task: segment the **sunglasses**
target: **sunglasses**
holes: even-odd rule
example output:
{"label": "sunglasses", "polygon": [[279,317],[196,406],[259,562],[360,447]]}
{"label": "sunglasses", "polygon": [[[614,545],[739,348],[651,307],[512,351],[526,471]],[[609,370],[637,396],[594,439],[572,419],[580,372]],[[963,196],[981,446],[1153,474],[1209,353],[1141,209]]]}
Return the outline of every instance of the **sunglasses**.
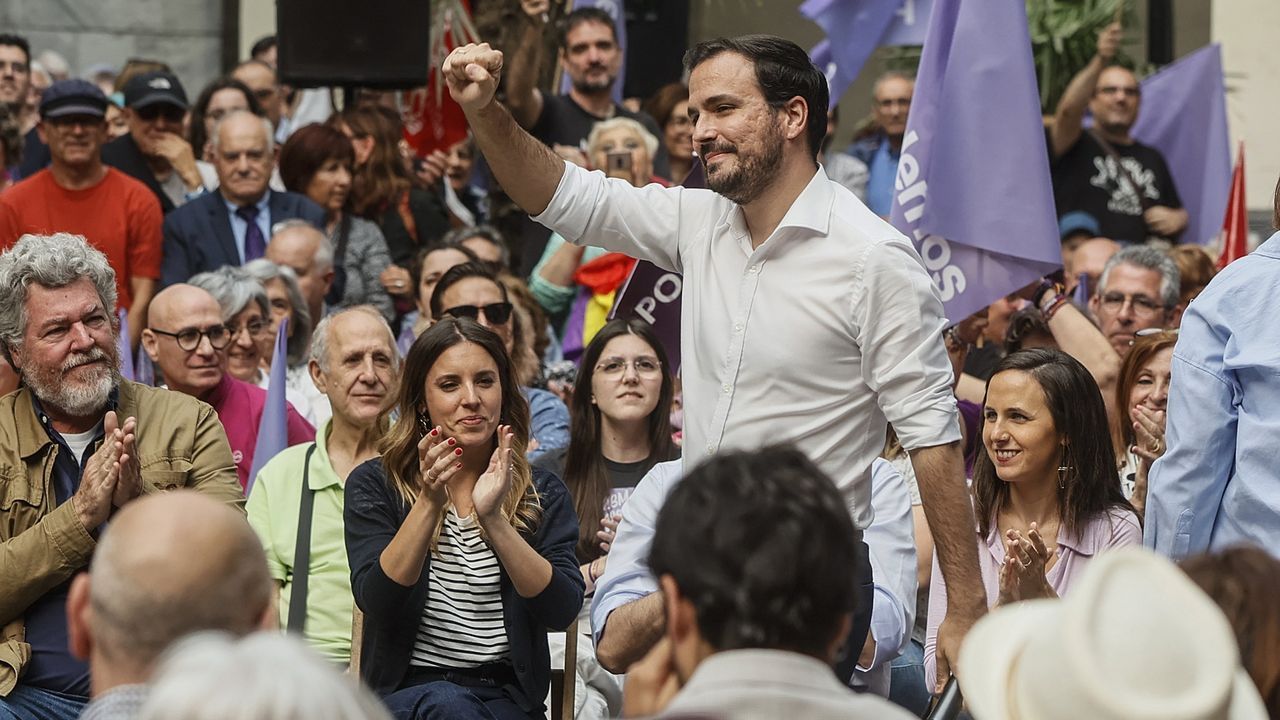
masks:
{"label": "sunglasses", "polygon": [[173,123],[181,123],[185,116],[185,110],[176,106],[160,103],[136,109],[134,112],[140,119],[146,122],[153,122],[158,118],[162,117],[167,121]]}
{"label": "sunglasses", "polygon": [[510,302],[500,302],[482,306],[468,305],[461,305],[444,310],[442,314],[457,318],[467,318],[478,321],[481,311],[489,323],[493,325],[504,325],[510,318],[513,307]]}

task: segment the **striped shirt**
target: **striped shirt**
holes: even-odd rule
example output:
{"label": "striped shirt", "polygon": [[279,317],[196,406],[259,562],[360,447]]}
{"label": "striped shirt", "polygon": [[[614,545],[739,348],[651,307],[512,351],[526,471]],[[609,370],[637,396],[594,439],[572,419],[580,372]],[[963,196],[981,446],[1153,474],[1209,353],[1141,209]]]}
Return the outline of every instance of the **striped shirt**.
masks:
{"label": "striped shirt", "polygon": [[472,668],[506,659],[509,652],[500,587],[500,569],[497,557],[482,538],[479,526],[474,517],[460,518],[451,507],[446,513],[436,549],[432,554],[429,572],[427,597],[410,662],[416,666],[451,668]]}

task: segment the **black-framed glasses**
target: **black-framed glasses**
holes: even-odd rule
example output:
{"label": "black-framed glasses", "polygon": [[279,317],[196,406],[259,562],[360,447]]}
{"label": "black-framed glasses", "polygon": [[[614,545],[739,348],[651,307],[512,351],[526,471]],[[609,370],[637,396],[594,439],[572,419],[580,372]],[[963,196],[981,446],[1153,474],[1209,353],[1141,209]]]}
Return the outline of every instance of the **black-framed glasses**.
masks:
{"label": "black-framed glasses", "polygon": [[139,108],[134,111],[140,119],[146,122],[152,122],[160,117],[164,117],[168,122],[175,123],[181,123],[185,116],[185,110],[175,105],[171,105],[164,103],[158,103]]}
{"label": "black-framed glasses", "polygon": [[203,329],[195,328],[185,328],[175,333],[152,328],[151,331],[156,334],[174,338],[179,348],[188,352],[194,351],[199,345],[202,338],[207,338],[214,350],[220,350],[226,348],[233,336],[224,325],[214,325]]}
{"label": "black-framed glasses", "polygon": [[269,323],[264,320],[255,318],[243,326],[232,323],[227,323],[226,328],[229,338],[233,339],[239,335],[242,330],[247,330],[250,336],[255,339],[261,337],[264,333],[269,332],[270,328]]}
{"label": "black-framed glasses", "polygon": [[467,318],[478,321],[481,311],[489,323],[493,325],[504,325],[510,318],[513,307],[510,302],[499,302],[482,306],[470,305],[460,305],[444,310],[442,314],[458,318]]}

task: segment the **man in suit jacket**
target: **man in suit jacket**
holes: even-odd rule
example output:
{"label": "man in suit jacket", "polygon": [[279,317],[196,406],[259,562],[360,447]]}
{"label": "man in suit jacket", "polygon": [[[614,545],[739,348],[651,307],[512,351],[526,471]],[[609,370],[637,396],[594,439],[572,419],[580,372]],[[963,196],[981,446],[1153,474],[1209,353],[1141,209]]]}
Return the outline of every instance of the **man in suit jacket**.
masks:
{"label": "man in suit jacket", "polygon": [[301,219],[320,227],[324,224],[324,210],[301,194],[271,191],[268,186],[274,161],[274,145],[269,122],[246,111],[236,111],[221,119],[213,134],[214,163],[220,183],[216,192],[207,193],[169,214],[164,223],[164,255],[160,280],[163,286],[184,282],[193,275],[228,265],[239,265],[263,256],[274,224],[291,219]]}
{"label": "man in suit jacket", "polygon": [[177,76],[165,71],[155,71],[136,76],[123,87],[125,119],[129,127],[128,133],[106,144],[102,151],[103,162],[133,177],[146,185],[157,197],[165,214],[204,192],[193,149],[183,135],[183,120],[188,108],[188,101],[182,85]]}

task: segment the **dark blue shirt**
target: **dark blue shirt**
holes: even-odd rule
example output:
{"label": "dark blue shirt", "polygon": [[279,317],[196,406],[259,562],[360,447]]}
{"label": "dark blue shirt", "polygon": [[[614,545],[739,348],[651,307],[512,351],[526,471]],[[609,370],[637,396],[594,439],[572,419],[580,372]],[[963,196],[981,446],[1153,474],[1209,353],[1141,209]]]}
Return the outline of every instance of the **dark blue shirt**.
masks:
{"label": "dark blue shirt", "polygon": [[[66,618],[66,606],[70,584],[69,580],[51,590],[30,606],[24,616],[27,642],[31,645],[32,654],[21,684],[57,692],[88,697],[90,690],[88,663],[71,656]],[[33,395],[33,407],[42,426],[57,449],[54,467],[53,485],[57,505],[67,502],[78,489],[85,465],[102,441],[104,434],[101,426],[79,462],[59,432],[55,430],[39,402]],[[116,407],[118,396],[114,391],[108,404],[110,408]]]}

